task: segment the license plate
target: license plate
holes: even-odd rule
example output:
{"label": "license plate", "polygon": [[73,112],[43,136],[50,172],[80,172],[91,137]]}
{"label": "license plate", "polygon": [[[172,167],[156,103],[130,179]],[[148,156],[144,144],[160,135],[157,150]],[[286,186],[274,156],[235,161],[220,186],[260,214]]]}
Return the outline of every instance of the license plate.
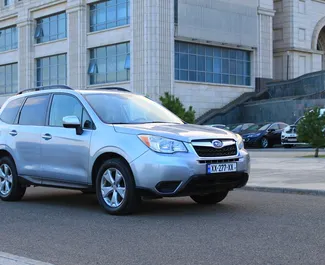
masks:
{"label": "license plate", "polygon": [[209,174],[218,173],[235,172],[236,172],[237,168],[236,165],[237,167],[236,163],[225,163],[221,164],[208,164],[207,169],[207,173]]}
{"label": "license plate", "polygon": [[288,139],[288,142],[296,142],[298,140],[294,139]]}

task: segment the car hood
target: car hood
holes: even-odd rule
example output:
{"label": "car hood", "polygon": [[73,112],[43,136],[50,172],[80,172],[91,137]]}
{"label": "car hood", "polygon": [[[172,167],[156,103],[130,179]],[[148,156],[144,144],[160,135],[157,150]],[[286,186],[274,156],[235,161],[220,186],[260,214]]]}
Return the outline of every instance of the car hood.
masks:
{"label": "car hood", "polygon": [[233,133],[222,129],[216,128],[211,128],[206,126],[198,125],[183,124],[161,123],[149,123],[145,124],[132,124],[114,125],[115,130],[120,133],[133,134],[147,134],[169,138],[186,142],[191,142],[192,140],[213,139],[234,139],[237,137]]}

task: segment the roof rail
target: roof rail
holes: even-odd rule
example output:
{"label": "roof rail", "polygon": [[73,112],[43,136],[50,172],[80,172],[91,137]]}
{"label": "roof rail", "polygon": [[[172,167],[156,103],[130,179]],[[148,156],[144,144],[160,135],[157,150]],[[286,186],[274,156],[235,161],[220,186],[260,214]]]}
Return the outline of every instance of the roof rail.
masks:
{"label": "roof rail", "polygon": [[121,87],[108,87],[104,88],[99,88],[94,90],[116,90],[126,92],[130,92],[131,94],[131,91]]}
{"label": "roof rail", "polygon": [[47,86],[43,86],[34,88],[25,89],[21,91],[18,92],[17,95],[22,94],[27,92],[38,91],[46,90],[51,89],[66,89],[73,90],[72,88],[66,85],[51,85]]}

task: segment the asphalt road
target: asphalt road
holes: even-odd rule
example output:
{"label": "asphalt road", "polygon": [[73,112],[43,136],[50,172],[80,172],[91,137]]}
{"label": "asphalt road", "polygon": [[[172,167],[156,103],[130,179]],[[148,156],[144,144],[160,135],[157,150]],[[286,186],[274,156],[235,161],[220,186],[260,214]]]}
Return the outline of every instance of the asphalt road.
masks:
{"label": "asphalt road", "polygon": [[0,251],[60,265],[107,264],[153,264],[157,265],[164,264],[226,265],[285,264],[304,265],[313,264],[325,264],[325,218],[324,213],[325,197],[254,192],[248,191],[233,191],[223,203],[216,206],[203,207],[195,204],[189,199],[167,199],[144,202],[141,213],[133,216],[115,217],[105,214],[98,205],[94,195],[84,195],[77,191],[71,191],[41,188],[30,188],[23,201],[16,203],[8,203],[0,202]]}

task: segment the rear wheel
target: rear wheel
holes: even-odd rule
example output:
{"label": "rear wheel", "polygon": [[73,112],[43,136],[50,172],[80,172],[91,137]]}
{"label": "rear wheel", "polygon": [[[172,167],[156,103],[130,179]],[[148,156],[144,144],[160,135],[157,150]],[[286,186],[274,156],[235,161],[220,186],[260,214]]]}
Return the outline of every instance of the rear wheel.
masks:
{"label": "rear wheel", "polygon": [[99,171],[97,176],[96,183],[96,190],[97,198],[100,204],[107,213],[114,215],[121,215],[128,214],[132,213],[136,211],[141,199],[138,195],[136,191],[133,175],[127,163],[121,159],[115,158],[104,162]]}
{"label": "rear wheel", "polygon": [[19,182],[19,180],[15,164],[11,158],[6,156],[7,157],[4,157],[0,158],[0,199],[4,201],[17,201],[21,200],[25,193],[27,187],[23,187]]}
{"label": "rear wheel", "polygon": [[191,196],[192,200],[199,204],[203,204],[207,205],[216,204],[222,201],[227,197],[228,193],[228,191],[223,191],[225,192],[218,192],[206,195],[193,195]]}

